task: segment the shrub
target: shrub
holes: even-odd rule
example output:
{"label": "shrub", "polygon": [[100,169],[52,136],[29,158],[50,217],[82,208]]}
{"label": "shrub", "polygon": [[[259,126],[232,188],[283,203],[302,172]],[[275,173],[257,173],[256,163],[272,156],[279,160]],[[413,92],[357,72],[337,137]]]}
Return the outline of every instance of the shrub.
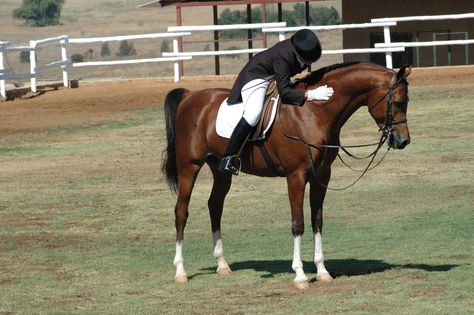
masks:
{"label": "shrub", "polygon": [[84,58],[82,54],[78,53],[71,55],[71,59],[73,63],[78,63],[83,62]]}
{"label": "shrub", "polygon": [[119,51],[119,53],[117,53],[117,56],[121,57],[126,56],[136,55],[136,51],[132,43],[128,43],[128,41],[126,40],[124,40],[120,42]]}
{"label": "shrub", "polygon": [[160,51],[161,53],[165,52],[169,52],[170,50],[170,45],[168,40],[163,40],[161,44]]}
{"label": "shrub", "polygon": [[20,54],[20,63],[30,63],[30,52],[28,51],[21,51]]}
{"label": "shrub", "polygon": [[83,55],[84,59],[93,59],[94,50],[90,48],[86,51],[85,51]]}
{"label": "shrub", "polygon": [[109,42],[104,42],[101,47],[101,49],[100,56],[103,57],[107,57],[111,55],[110,49],[108,43]]}

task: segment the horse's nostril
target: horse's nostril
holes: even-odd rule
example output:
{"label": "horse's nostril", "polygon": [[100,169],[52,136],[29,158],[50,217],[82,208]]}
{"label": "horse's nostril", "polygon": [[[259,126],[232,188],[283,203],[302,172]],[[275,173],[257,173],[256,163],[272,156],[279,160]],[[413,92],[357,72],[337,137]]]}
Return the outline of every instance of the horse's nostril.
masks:
{"label": "horse's nostril", "polygon": [[399,148],[402,149],[406,147],[410,142],[410,139],[407,139],[401,142]]}

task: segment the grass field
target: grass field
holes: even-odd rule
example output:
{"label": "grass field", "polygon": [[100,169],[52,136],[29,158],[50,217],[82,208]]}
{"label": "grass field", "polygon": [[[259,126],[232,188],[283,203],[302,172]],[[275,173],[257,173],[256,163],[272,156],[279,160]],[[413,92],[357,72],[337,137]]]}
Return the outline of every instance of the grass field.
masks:
{"label": "grass field", "polygon": [[[235,273],[223,279],[214,273],[215,263],[211,251],[210,225],[206,206],[211,183],[210,173],[204,168],[195,187],[185,237],[185,258],[190,284],[182,286],[174,284],[174,195],[169,191],[159,170],[165,135],[162,106],[138,110],[121,119],[94,124],[75,125],[4,137],[0,142],[0,314],[60,314],[89,313],[112,314],[323,314],[345,313],[370,314],[472,314],[474,310],[473,228],[474,224],[474,156],[472,100],[474,96],[474,84],[410,87],[409,120],[413,142],[403,151],[391,151],[383,163],[354,187],[343,192],[329,192],[325,204],[324,248],[328,271],[336,278],[331,284],[312,283],[308,290],[301,292],[293,288],[291,267],[292,247],[289,206],[284,180],[259,178],[243,175],[236,178],[227,200],[223,221],[223,237],[227,260]],[[377,139],[376,127],[363,109],[344,128],[342,143],[360,143]],[[345,186],[358,176],[335,163],[331,186]],[[306,233],[303,240],[303,258],[307,275],[314,276],[315,269],[311,262],[311,233]]]}

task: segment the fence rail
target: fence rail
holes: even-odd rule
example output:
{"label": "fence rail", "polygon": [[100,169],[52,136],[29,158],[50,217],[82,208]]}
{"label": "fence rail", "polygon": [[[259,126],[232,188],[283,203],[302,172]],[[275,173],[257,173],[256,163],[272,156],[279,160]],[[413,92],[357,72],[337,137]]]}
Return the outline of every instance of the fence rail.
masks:
{"label": "fence rail", "polygon": [[474,18],[474,13],[464,13],[462,14],[439,15],[417,16],[399,17],[377,18],[371,19],[371,22],[375,23],[384,22],[397,22],[418,21],[441,20],[449,20],[456,19],[454,20],[463,19],[469,19]]}
{"label": "fence rail", "polygon": [[[294,32],[306,28],[315,31],[341,30],[348,29],[382,28],[384,28],[384,39],[385,43],[390,43],[390,37],[389,26],[394,26],[398,23],[391,21],[379,22],[368,23],[350,24],[330,25],[320,26],[308,26],[288,27],[280,28],[264,29],[263,32],[279,32],[279,41],[284,41],[286,32]],[[366,53],[385,52],[386,56],[386,65],[389,69],[393,67],[392,56],[392,52],[397,51],[403,51],[396,48],[390,48],[382,47],[380,48],[365,48],[355,49],[329,50],[321,52],[324,54],[341,54],[348,53],[346,54],[359,53]]]}
{"label": "fence rail", "polygon": [[[118,41],[128,40],[147,39],[173,38],[173,50],[178,53],[178,38],[191,35],[191,32],[176,32],[172,33],[160,33],[144,34],[120,36],[85,38],[74,38],[69,40],[69,43],[74,44],[80,44],[101,42]],[[104,61],[90,62],[72,63],[73,68],[93,66],[103,66],[122,65],[137,64],[161,62],[174,62],[174,79],[176,83],[180,78],[180,74],[178,61],[191,60],[192,56],[175,56],[170,58],[165,57],[163,58],[152,58],[138,59],[124,60]]]}

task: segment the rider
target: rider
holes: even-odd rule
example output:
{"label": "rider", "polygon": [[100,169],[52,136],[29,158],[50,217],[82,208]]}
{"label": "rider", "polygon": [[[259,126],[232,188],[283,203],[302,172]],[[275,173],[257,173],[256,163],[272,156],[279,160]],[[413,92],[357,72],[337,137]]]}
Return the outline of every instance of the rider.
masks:
{"label": "rider", "polygon": [[244,111],[243,116],[236,126],[230,138],[229,143],[219,166],[219,170],[237,175],[240,169],[232,163],[232,159],[239,159],[240,151],[259,119],[262,111],[266,91],[271,79],[275,80],[282,102],[302,106],[306,100],[329,100],[333,93],[333,88],[324,85],[315,89],[303,91],[294,89],[291,84],[290,78],[306,69],[321,57],[321,48],[320,41],[314,33],[306,28],[298,31],[289,39],[279,42],[272,47],[254,56],[244,67],[238,76],[233,86],[227,101],[229,105],[244,102]]}

